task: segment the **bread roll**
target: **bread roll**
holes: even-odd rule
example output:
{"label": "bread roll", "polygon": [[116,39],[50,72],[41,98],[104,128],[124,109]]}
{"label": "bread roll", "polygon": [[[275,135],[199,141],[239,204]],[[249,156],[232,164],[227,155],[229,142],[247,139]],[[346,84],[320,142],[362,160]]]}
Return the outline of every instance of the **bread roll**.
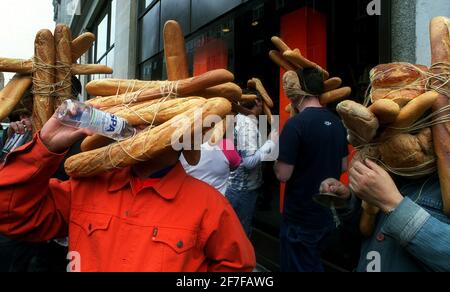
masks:
{"label": "bread roll", "polygon": [[171,81],[185,79],[189,78],[189,67],[185,44],[184,34],[183,33],[180,25],[175,21],[171,20],[167,21],[164,27],[164,47],[166,64],[168,79]]}
{"label": "bread roll", "polygon": [[414,65],[406,63],[391,63],[389,64],[382,64],[377,66],[371,70],[370,75],[371,83],[374,88],[390,88],[394,87],[399,88],[405,87],[415,82],[420,81],[420,84],[424,84],[423,80],[425,77],[424,73],[428,72],[428,67],[421,65]]}
{"label": "bread roll", "polygon": [[72,52],[71,48],[72,42],[72,35],[69,27],[62,24],[58,24],[55,29],[54,37],[55,41],[56,55],[56,65],[59,67],[56,71],[56,84],[55,101],[54,106],[55,110],[66,100],[72,98]]}
{"label": "bread roll", "polygon": [[73,64],[72,67],[72,74],[75,75],[86,75],[99,74],[103,74],[108,75],[113,73],[113,69],[105,65],[97,64]]}
{"label": "bread roll", "polygon": [[364,106],[351,100],[347,100],[340,103],[337,107],[337,111],[343,120],[345,127],[349,130],[349,134],[356,136],[357,140],[352,143],[353,146],[357,147],[363,144],[366,144],[371,142],[377,134],[379,123],[376,117],[369,109]]}
{"label": "bread roll", "polygon": [[96,38],[94,34],[89,32],[85,32],[73,40],[71,45],[72,57],[72,63],[76,63],[78,59],[92,47],[96,39]]}
{"label": "bread roll", "polygon": [[326,105],[340,101],[345,98],[351,95],[352,91],[353,90],[349,87],[343,87],[338,89],[327,92],[323,94],[319,97],[320,103],[325,106]]}
{"label": "bread roll", "polygon": [[[140,133],[134,138],[118,143],[112,145],[107,148],[101,148],[93,151],[81,153],[68,159],[65,164],[65,168],[68,175],[75,178],[80,177],[91,177],[104,172],[135,165],[142,161],[148,161],[173,150],[171,141],[184,133],[191,133],[197,118],[193,111],[185,113],[185,117],[178,116],[158,127],[146,130]],[[222,98],[208,100],[203,107],[203,119],[212,114],[224,117],[231,111],[231,106],[230,102]],[[180,132],[175,132],[174,124],[180,127],[182,125],[187,127],[179,128]]]}
{"label": "bread roll", "polygon": [[279,52],[283,53],[288,50],[292,50],[289,47],[281,38],[275,36],[271,38],[271,40],[272,42],[279,51]]}
{"label": "bread roll", "polygon": [[256,90],[258,91],[262,98],[264,103],[270,108],[273,108],[274,106],[273,100],[271,98],[265,88],[261,80],[257,78],[253,78],[254,83],[255,81],[256,86]]}
{"label": "bread roll", "polygon": [[31,60],[16,59],[6,58],[0,58],[0,72],[6,72],[24,74],[31,74],[33,66],[33,61]]}
{"label": "bread roll", "polygon": [[369,110],[376,115],[378,119],[381,124],[386,124],[393,123],[397,118],[400,113],[400,106],[395,102],[391,100],[387,99],[382,99],[377,101],[369,107]]}
{"label": "bread roll", "polygon": [[36,34],[35,47],[35,58],[34,63],[35,69],[33,75],[35,82],[33,86],[34,95],[33,112],[33,129],[34,133],[40,131],[45,123],[51,118],[54,112],[54,103],[52,95],[53,94],[51,86],[55,83],[55,78],[56,72],[52,68],[55,64],[56,55],[55,50],[55,41],[52,32],[48,30],[41,30]]}
{"label": "bread roll", "polygon": [[342,84],[342,79],[338,77],[334,77],[329,79],[324,82],[324,92],[328,92],[340,88]]}
{"label": "bread roll", "polygon": [[424,115],[431,108],[438,98],[439,94],[433,91],[428,91],[410,102],[401,110],[396,120],[390,127],[393,130],[406,128],[412,125]]}
{"label": "bread roll", "polygon": [[31,87],[32,83],[32,79],[30,76],[26,76],[16,75],[0,92],[0,121],[2,121],[9,116],[12,111],[13,111],[15,107],[20,101],[27,90]]}
{"label": "bread roll", "polygon": [[293,70],[291,71],[296,71],[298,68],[299,67],[291,63],[282,56],[278,51],[273,50],[269,52],[269,56],[273,62],[279,66],[280,67],[288,71]]}

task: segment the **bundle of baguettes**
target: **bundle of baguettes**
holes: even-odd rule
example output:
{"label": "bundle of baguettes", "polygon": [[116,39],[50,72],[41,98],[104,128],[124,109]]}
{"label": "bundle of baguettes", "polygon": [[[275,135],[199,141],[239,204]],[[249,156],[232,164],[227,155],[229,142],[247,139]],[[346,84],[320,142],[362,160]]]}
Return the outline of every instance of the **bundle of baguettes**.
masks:
{"label": "bundle of baguettes", "polygon": [[269,123],[272,124],[273,120],[273,117],[272,110],[274,107],[274,103],[268,92],[264,86],[261,80],[257,78],[251,78],[253,79],[249,80],[247,84],[249,88],[251,88],[257,91],[261,97],[262,99],[263,107],[263,111],[264,113],[267,117]]}
{"label": "bundle of baguettes", "polygon": [[[7,90],[0,92],[0,96],[5,101],[0,104],[0,116],[5,117],[9,115],[11,111],[21,100],[25,91],[32,87],[34,95],[33,102],[33,132],[39,131],[52,115],[57,107],[65,100],[72,97],[72,75],[78,75],[101,74],[112,74],[112,69],[104,65],[90,64],[76,64],[77,60],[87,51],[90,49],[95,41],[95,36],[91,33],[84,33],[72,41],[72,35],[70,30],[66,25],[58,24],[55,29],[54,33],[48,30],[40,30],[37,34],[35,40],[35,54],[33,60],[25,60],[5,58],[0,58],[0,72],[14,72],[21,75],[13,79]],[[10,89],[14,87],[14,91]]]}
{"label": "bundle of baguettes", "polygon": [[[320,103],[324,106],[335,103],[344,99],[351,95],[352,91],[350,87],[342,87],[342,80],[337,77],[330,78],[330,74],[320,66],[304,57],[299,49],[291,49],[281,38],[274,36],[271,41],[278,50],[273,50],[269,52],[269,56],[273,62],[282,68],[287,71],[292,71],[296,72],[300,69],[309,68],[317,68],[323,73],[324,81],[324,93],[319,97]],[[293,114],[292,106],[289,106],[286,111]]]}
{"label": "bundle of baguettes", "polygon": [[[210,115],[216,115],[223,118],[231,112],[231,103],[227,100],[223,98],[214,98],[206,101],[204,105],[196,109],[189,110],[183,114],[175,116],[174,118],[163,124],[154,128],[149,127],[145,130],[139,133],[134,137],[122,142],[118,142],[107,147],[79,154],[68,159],[65,164],[65,168],[68,175],[72,177],[89,177],[94,176],[100,173],[116,169],[128,167],[155,158],[173,150],[173,143],[178,142],[183,143],[182,139],[188,135],[189,137],[193,134],[194,126],[198,124],[203,125],[203,121]],[[202,109],[202,116],[195,113],[197,109]]]}

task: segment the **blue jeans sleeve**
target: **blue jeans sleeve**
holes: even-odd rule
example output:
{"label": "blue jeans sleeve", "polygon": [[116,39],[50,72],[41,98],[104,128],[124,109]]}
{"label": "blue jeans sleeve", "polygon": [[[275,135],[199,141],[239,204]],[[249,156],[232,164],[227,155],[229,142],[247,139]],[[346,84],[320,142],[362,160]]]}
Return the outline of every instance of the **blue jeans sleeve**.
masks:
{"label": "blue jeans sleeve", "polygon": [[422,262],[429,268],[434,271],[450,271],[450,225],[440,221],[433,217],[421,207],[406,197],[399,207],[388,218],[383,228],[383,233],[394,238],[413,256]]}

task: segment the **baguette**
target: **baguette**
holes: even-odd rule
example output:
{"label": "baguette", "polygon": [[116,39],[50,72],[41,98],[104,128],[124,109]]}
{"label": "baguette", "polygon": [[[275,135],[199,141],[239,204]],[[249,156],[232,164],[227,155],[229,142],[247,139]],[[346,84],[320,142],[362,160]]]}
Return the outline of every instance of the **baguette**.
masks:
{"label": "baguette", "polygon": [[352,91],[353,90],[349,87],[343,87],[338,89],[327,92],[323,94],[319,97],[320,103],[325,106],[326,105],[340,101],[347,97],[351,95]]}
{"label": "baguette", "polygon": [[334,78],[329,79],[324,82],[324,92],[328,92],[340,88],[342,84],[342,79],[338,77],[334,77]]}
{"label": "baguette", "polygon": [[166,64],[168,79],[170,81],[185,79],[189,78],[189,70],[188,59],[186,51],[184,35],[180,26],[176,21],[170,20],[165,23],[164,30],[164,47]]}
{"label": "baguette", "polygon": [[369,110],[376,115],[378,119],[381,124],[386,124],[393,123],[397,118],[400,113],[400,106],[395,102],[391,100],[387,99],[382,99],[377,101],[369,107]]}
{"label": "baguette", "polygon": [[[138,134],[133,138],[127,140],[120,143],[116,143],[106,148],[102,148],[79,154],[68,159],[65,164],[65,168],[68,175],[74,178],[83,177],[91,177],[104,172],[127,167],[156,158],[168,152],[173,151],[172,142],[186,133],[192,133],[193,125],[199,122],[203,124],[194,113],[194,111],[189,111],[183,116],[178,116],[167,122],[155,128],[149,128]],[[203,119],[210,115],[216,115],[224,117],[231,111],[231,106],[230,102],[222,98],[208,100],[202,108],[203,110]],[[174,125],[184,125],[183,127],[179,126],[177,131],[175,131]]]}
{"label": "baguette", "polygon": [[[221,84],[234,81],[234,75],[225,69],[218,69],[203,74],[199,76],[183,80],[181,80],[174,84],[178,84],[178,88],[173,88],[173,94],[177,94],[179,96],[187,95]],[[111,107],[117,105],[133,103],[157,99],[167,96],[171,92],[162,92],[160,88],[155,88],[146,90],[137,94],[134,93],[107,97],[98,97],[87,102],[89,105],[104,107]]]}
{"label": "baguette", "polygon": [[[440,124],[433,126],[432,130],[433,134],[434,148],[437,158],[438,171],[441,187],[442,197],[444,208],[444,213],[450,217],[450,142],[449,123],[445,124]],[[436,17],[431,22],[430,29],[432,56],[432,64],[437,64],[441,62],[449,64],[450,60],[450,19],[443,17]],[[433,107],[433,111],[437,111],[450,104],[449,103],[448,96],[439,95]],[[442,70],[436,67],[437,68],[433,68],[433,73],[440,73],[444,72],[449,73],[448,71]],[[432,82],[438,86],[442,85],[441,82]],[[450,86],[448,83],[446,89],[450,91]]]}
{"label": "baguette", "polygon": [[266,103],[263,103],[263,111],[266,116],[267,116],[267,120],[270,125],[271,125],[273,120],[273,116],[270,108]]}
{"label": "baguette", "polygon": [[24,74],[32,74],[33,62],[34,61],[30,60],[16,59],[6,58],[0,58],[0,72],[6,72]]}
{"label": "baguette", "polygon": [[96,40],[95,34],[88,32],[82,34],[73,40],[71,44],[72,58],[72,63],[76,63],[79,58],[91,48]]}
{"label": "baguette", "polygon": [[157,125],[161,124],[186,111],[192,109],[199,108],[205,104],[206,100],[202,98],[179,98],[177,99],[172,99],[162,102],[153,104],[149,106],[141,107],[140,109],[126,108],[115,113],[115,115],[126,120],[133,126],[152,124]]}
{"label": "baguette", "polygon": [[134,80],[112,79],[101,79],[99,80],[94,80],[90,82],[86,85],[86,90],[89,95],[94,96],[112,96],[118,94],[122,94],[136,92],[140,90],[152,88],[159,88],[165,83],[160,81],[148,81]]}
{"label": "baguette", "polygon": [[257,78],[253,78],[254,83],[255,81],[256,86],[256,90],[258,91],[262,98],[264,103],[270,108],[273,108],[274,106],[273,100],[271,98],[265,88],[261,80]]}
{"label": "baguette", "polygon": [[390,125],[390,128],[395,130],[400,129],[406,128],[412,125],[424,115],[431,108],[438,98],[439,94],[433,91],[429,91],[416,98],[407,104],[400,112],[397,118],[394,123]]}
{"label": "baguette", "polygon": [[72,39],[72,35],[69,27],[62,24],[58,24],[55,29],[54,37],[55,41],[56,55],[56,64],[58,68],[56,71],[56,82],[55,93],[56,97],[54,105],[55,110],[66,100],[72,98],[72,74],[71,70],[72,64],[72,53],[71,49]]}
{"label": "baguette", "polygon": [[113,73],[113,69],[105,65],[97,64],[74,64],[71,66],[72,70],[72,74],[75,75],[85,75],[100,74],[104,74],[108,75]]}
{"label": "baguette", "polygon": [[205,89],[198,92],[195,92],[189,95],[196,96],[200,96],[205,98],[209,98],[222,97],[227,99],[231,101],[237,101],[241,100],[242,93],[242,89],[236,84],[232,82],[227,83],[208,88]]}
{"label": "baguette", "polygon": [[328,80],[330,76],[328,72],[318,65],[304,57],[298,52],[290,50],[288,50],[283,53],[283,57],[293,64],[300,68],[317,68],[322,71],[322,72],[324,76],[324,80]]}
{"label": "baguette", "polygon": [[279,51],[281,54],[288,50],[291,50],[289,46],[280,38],[276,36],[275,36],[271,38],[271,40],[272,42]]}
{"label": "baguette", "polygon": [[86,152],[90,151],[107,146],[115,142],[115,140],[99,135],[94,135],[88,137],[84,139],[80,147],[81,151],[82,152]]}
{"label": "baguette", "polygon": [[[55,42],[53,34],[48,30],[41,30],[36,34],[35,47],[35,60],[34,64],[36,67],[33,76],[37,82],[33,86],[33,90],[35,94],[33,105],[33,132],[35,133],[42,129],[43,125],[51,118],[54,112],[53,102],[51,86],[55,83],[55,77],[56,73],[54,69],[46,68],[44,67],[51,67],[55,65],[55,60],[56,56],[55,49]],[[39,63],[39,67],[35,65]]]}
{"label": "baguette", "polygon": [[300,68],[299,67],[293,64],[284,58],[278,51],[273,50],[269,52],[269,56],[273,62],[279,66],[287,71],[296,71]]}
{"label": "baguette", "polygon": [[241,101],[256,101],[258,97],[256,96],[258,95],[247,94],[243,94],[240,100]]}
{"label": "baguette", "polygon": [[0,121],[1,121],[8,117],[10,113],[14,110],[15,106],[19,103],[26,91],[31,87],[32,83],[32,78],[29,76],[24,76],[16,75],[0,92]]}

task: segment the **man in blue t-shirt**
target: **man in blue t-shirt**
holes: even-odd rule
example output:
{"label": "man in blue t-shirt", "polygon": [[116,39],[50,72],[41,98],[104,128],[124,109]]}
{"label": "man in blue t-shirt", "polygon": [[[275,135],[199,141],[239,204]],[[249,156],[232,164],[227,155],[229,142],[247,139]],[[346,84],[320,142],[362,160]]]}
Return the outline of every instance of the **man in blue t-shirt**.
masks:
{"label": "man in blue t-shirt", "polygon": [[323,93],[323,76],[321,70],[308,68],[298,72],[298,81],[290,84],[298,84],[297,88],[285,88],[286,92],[291,99],[292,105],[298,114],[289,120],[285,126],[280,138],[280,155],[275,167],[277,178],[282,182],[286,182],[285,205],[280,237],[281,245],[281,271],[286,272],[321,272],[325,270],[321,263],[320,250],[325,240],[335,227],[331,211],[322,207],[314,202],[312,198],[318,193],[322,181],[330,177],[340,179],[341,173],[347,169],[348,144],[346,138],[346,131],[339,118],[328,109],[320,104],[318,96]]}

